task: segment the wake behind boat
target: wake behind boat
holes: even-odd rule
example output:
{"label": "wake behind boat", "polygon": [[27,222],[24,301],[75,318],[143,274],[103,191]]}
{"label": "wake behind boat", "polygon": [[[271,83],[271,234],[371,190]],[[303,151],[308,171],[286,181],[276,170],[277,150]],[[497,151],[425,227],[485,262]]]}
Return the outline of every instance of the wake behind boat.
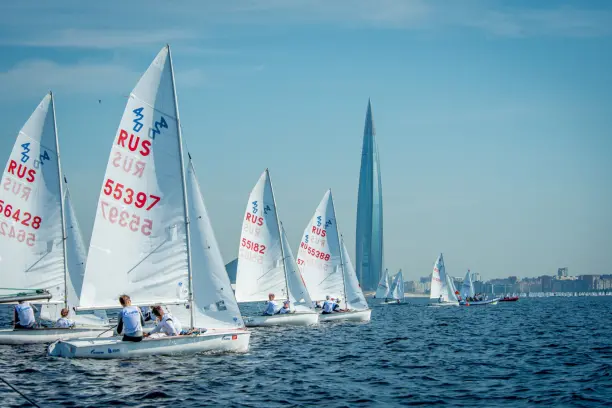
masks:
{"label": "wake behind boat", "polygon": [[[244,317],[246,326],[309,325],[318,323],[318,316],[313,307],[312,302],[294,258],[278,215],[276,203],[268,169],[265,169],[249,196],[243,223],[239,251],[236,280],[236,299],[240,302],[268,301],[264,315]],[[284,301],[281,309],[276,303],[276,296]]]}
{"label": "wake behind boat", "polygon": [[[0,303],[24,302],[19,305],[19,310],[27,310],[32,321],[22,322],[20,312],[19,325],[30,327],[0,330],[0,344],[19,344],[48,343],[56,340],[103,334],[108,328],[106,319],[93,316],[78,316],[71,313],[71,306],[78,306],[85,258],[80,230],[73,211],[65,177],[62,177],[53,95],[49,93],[44,98],[20,131],[4,171],[2,184],[4,188],[0,190],[0,211],[5,218],[0,222],[0,282],[9,288],[0,288]],[[27,301],[41,303],[40,316],[50,327],[35,323],[32,309]],[[73,327],[52,327],[59,318],[61,308],[65,310],[66,324]]]}
{"label": "wake behind boat", "polygon": [[131,93],[113,144],[98,205],[83,284],[81,310],[118,308],[117,299],[122,293],[129,293],[134,306],[167,305],[174,316],[187,322],[191,334],[150,339],[134,342],[115,337],[107,339],[86,338],[52,343],[48,351],[51,356],[98,358],[106,359],[167,354],[206,352],[247,352],[250,335],[242,321],[200,191],[193,164],[189,162],[187,178],[183,162],[182,142],[170,49],[167,45],[159,53]]}

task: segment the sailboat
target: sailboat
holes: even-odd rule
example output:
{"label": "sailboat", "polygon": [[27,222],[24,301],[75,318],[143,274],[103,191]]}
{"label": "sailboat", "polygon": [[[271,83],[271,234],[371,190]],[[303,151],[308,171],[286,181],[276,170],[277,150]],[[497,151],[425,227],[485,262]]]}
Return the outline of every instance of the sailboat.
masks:
{"label": "sailboat", "polygon": [[305,230],[303,236],[298,253],[298,265],[301,269],[306,285],[313,299],[317,301],[323,301],[328,296],[341,299],[344,305],[345,312],[320,315],[319,321],[341,320],[356,321],[370,321],[371,311],[368,306],[358,282],[356,273],[351,262],[339,232],[331,190],[328,190],[325,194]]}
{"label": "sailboat", "polygon": [[385,303],[390,304],[403,304],[405,298],[405,294],[403,276],[402,270],[400,269],[393,279],[393,282],[388,298]]}
{"label": "sailboat", "polygon": [[82,357],[105,359],[168,354],[206,352],[247,352],[251,333],[246,330],[238,309],[209,220],[191,162],[185,175],[181,130],[170,47],[166,46],[159,53],[131,93],[114,141],[100,195],[83,283],[80,310],[119,309],[118,296],[128,293],[134,306],[165,305],[183,321],[181,326],[193,334],[148,339],[138,342],[123,342],[119,336],[105,339],[89,338],[56,342],[49,346],[49,356]]}
{"label": "sailboat", "polygon": [[[81,287],[80,282],[85,256],[82,250],[82,239],[70,200],[66,179],[62,176],[53,96],[50,92],[43,99],[20,131],[4,171],[0,195],[0,282],[8,287],[2,290],[18,292],[0,297],[0,303],[14,303],[24,299],[42,303],[41,314],[42,320],[55,320],[59,317],[49,311],[78,306]],[[74,328],[0,329],[0,344],[48,343],[61,338],[70,338],[100,334],[107,329],[104,325],[106,321],[93,317],[90,321],[84,316],[69,316],[76,324]]]}
{"label": "sailboat", "polygon": [[284,229],[279,221],[275,199],[268,169],[265,169],[250,194],[244,217],[240,242],[236,278],[236,298],[238,302],[257,302],[268,300],[269,293],[273,293],[277,300],[289,300],[291,313],[244,317],[245,324],[249,326],[296,325],[309,325],[318,323],[318,315],[314,310],[310,296],[306,288],[288,243]]}
{"label": "sailboat", "polygon": [[378,299],[384,299],[385,301],[388,299],[391,287],[391,283],[388,271],[388,269],[386,268],[378,284],[376,292],[374,297]]}
{"label": "sailboat", "polygon": [[433,268],[431,282],[430,299],[431,305],[442,306],[452,305],[456,306],[458,305],[458,301],[453,284],[446,272],[444,262],[443,255],[441,252],[435,263]]}
{"label": "sailboat", "polygon": [[468,298],[474,298],[475,292],[472,279],[470,270],[468,270],[463,281],[460,294],[463,298],[459,300],[459,306],[473,306],[493,304],[498,304],[499,298],[481,300],[479,301],[472,300],[468,300]]}

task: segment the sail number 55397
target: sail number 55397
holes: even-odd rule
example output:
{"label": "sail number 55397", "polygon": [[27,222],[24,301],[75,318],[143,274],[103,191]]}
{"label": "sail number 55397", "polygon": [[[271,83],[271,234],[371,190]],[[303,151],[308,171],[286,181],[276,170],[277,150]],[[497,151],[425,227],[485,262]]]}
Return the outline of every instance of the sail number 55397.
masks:
{"label": "sail number 55397", "polygon": [[132,204],[139,209],[146,207],[146,211],[151,210],[161,199],[159,196],[149,195],[143,192],[136,192],[130,188],[125,188],[125,185],[118,183],[111,179],[107,179],[104,185],[103,191],[106,196],[111,196],[116,200],[121,201],[128,205]]}

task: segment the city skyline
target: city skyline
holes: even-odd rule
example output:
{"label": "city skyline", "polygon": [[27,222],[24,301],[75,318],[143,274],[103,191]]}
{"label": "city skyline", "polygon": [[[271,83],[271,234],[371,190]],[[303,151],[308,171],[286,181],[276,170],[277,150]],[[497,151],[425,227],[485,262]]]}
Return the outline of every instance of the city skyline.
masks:
{"label": "city skyline", "polygon": [[180,113],[186,146],[198,169],[202,192],[226,264],[237,256],[242,214],[250,190],[265,167],[271,170],[280,217],[295,251],[302,231],[325,189],[333,189],[338,221],[354,263],[355,227],[364,113],[369,97],[374,108],[384,194],[384,266],[394,273],[401,268],[407,280],[430,274],[436,257],[443,252],[449,274],[462,276],[468,268],[488,279],[502,275],[530,277],[555,274],[560,264],[581,275],[599,272],[598,257],[612,247],[612,186],[611,90],[612,3],[553,0],[537,7],[528,1],[464,1],[461,6],[442,1],[286,1],[267,0],[211,2],[117,2],[86,4],[70,0],[58,4],[27,1],[1,3],[5,22],[0,28],[0,118],[3,124],[0,146],[4,164],[22,126],[48,90],[54,90],[63,167],[85,240],[89,239],[108,155],[130,90],[164,43],[172,44]]}

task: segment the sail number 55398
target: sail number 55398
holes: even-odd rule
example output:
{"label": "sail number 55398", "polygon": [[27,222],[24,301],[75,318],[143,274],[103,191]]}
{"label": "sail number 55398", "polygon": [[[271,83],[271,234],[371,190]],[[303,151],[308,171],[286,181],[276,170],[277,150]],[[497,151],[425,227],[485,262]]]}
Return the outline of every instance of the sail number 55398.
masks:
{"label": "sail number 55398", "polygon": [[111,179],[107,179],[104,185],[103,191],[106,196],[111,196],[116,200],[121,201],[128,205],[132,204],[139,209],[146,206],[146,211],[151,210],[161,199],[159,196],[149,195],[143,192],[136,192],[130,188],[125,188],[125,185],[118,183]]}

